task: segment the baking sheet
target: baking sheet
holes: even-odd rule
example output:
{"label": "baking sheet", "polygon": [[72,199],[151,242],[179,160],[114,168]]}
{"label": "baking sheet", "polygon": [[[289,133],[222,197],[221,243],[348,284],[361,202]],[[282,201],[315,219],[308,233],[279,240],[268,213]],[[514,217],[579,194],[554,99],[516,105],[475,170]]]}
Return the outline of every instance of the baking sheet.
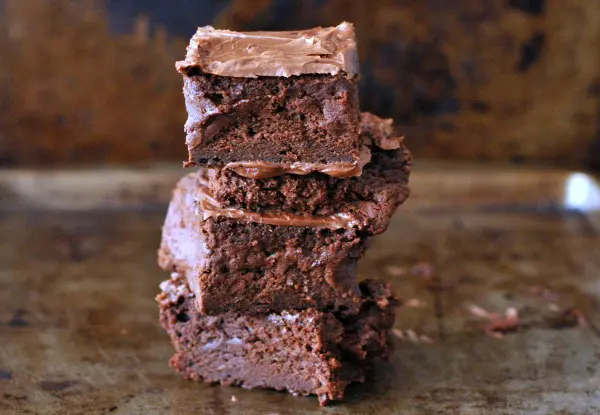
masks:
{"label": "baking sheet", "polygon": [[[0,413],[87,414],[337,414],[432,413],[497,414],[597,413],[600,409],[600,337],[597,323],[600,311],[600,192],[596,178],[579,172],[521,169],[499,166],[423,164],[414,169],[411,200],[396,214],[387,233],[377,237],[360,266],[360,275],[388,279],[406,303],[397,316],[393,353],[389,362],[378,364],[368,383],[349,387],[345,402],[322,409],[315,398],[294,397],[284,393],[205,385],[179,380],[166,364],[173,350],[157,321],[157,307],[153,300],[159,282],[167,277],[156,265],[156,251],[170,189],[183,171],[165,166],[46,171],[0,170]],[[502,321],[507,311],[519,315],[516,330],[502,334],[490,330],[491,321]]]}

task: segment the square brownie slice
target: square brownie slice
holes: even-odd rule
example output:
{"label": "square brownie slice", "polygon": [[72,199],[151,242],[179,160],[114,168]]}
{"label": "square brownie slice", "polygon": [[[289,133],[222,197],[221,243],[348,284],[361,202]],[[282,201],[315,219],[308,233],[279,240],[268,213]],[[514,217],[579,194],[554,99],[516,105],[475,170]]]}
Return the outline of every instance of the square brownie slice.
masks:
{"label": "square brownie slice", "polygon": [[413,159],[403,143],[403,137],[397,135],[392,127],[392,119],[383,119],[369,113],[363,113],[361,117],[361,141],[363,146],[369,150],[371,157],[364,167],[362,176],[347,178],[338,178],[316,173],[304,176],[292,175],[283,175],[261,179],[244,177],[229,169],[207,169],[205,173],[208,190],[218,205],[227,208],[234,208],[269,214],[280,212],[298,215],[319,216],[333,215],[337,212],[345,212],[354,216],[361,224],[361,230],[377,235],[385,230],[393,213],[407,198],[409,194],[408,181]]}
{"label": "square brownie slice", "polygon": [[343,23],[335,27],[285,32],[235,32],[202,26],[191,39],[185,60],[177,62],[176,67],[184,79],[184,94],[188,117],[185,127],[189,158],[187,165],[239,168],[258,167],[276,169],[283,173],[305,174],[312,171],[320,171],[339,176],[360,175],[359,116],[357,88],[358,62],[353,25]]}
{"label": "square brownie slice", "polygon": [[[247,220],[235,215],[241,212],[242,216],[250,213],[232,209],[217,217],[215,212],[206,212],[197,198],[204,197],[200,174],[193,173],[184,177],[177,185],[165,221],[159,253],[159,264],[163,269],[184,275],[196,297],[197,306],[202,313],[215,314],[234,309],[248,313],[254,313],[311,308],[352,312],[357,306],[360,296],[356,279],[356,262],[362,255],[368,236],[351,227],[345,229],[337,227],[338,221],[343,222],[350,219],[342,214],[332,218],[309,219],[300,226],[278,226],[277,223],[285,223],[290,217],[260,217]],[[271,218],[275,223],[268,224]]]}
{"label": "square brownie slice", "polygon": [[188,288],[184,279],[177,275],[161,284],[162,291],[156,299],[160,307],[160,322],[169,335],[176,351],[169,364],[185,379],[253,388],[268,388],[287,391],[295,395],[317,395],[321,405],[343,398],[346,386],[352,382],[362,382],[369,364],[376,358],[386,358],[388,353],[387,337],[394,322],[397,302],[386,284],[367,280],[359,286],[364,295],[359,310],[355,315],[341,317],[333,313],[313,309],[284,311],[260,315],[247,315],[236,311],[210,316],[200,314],[195,307],[193,294]]}

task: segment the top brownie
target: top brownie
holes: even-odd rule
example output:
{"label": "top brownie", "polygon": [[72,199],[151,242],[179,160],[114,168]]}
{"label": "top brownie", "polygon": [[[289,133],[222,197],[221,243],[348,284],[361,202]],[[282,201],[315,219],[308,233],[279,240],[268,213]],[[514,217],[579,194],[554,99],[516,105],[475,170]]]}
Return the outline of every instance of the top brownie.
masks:
{"label": "top brownie", "polygon": [[338,177],[356,176],[361,174],[357,85],[358,63],[353,26],[347,22],[334,27],[285,32],[235,32],[207,27],[199,28],[188,45],[186,59],[176,63],[177,70],[184,75],[184,94],[188,116],[185,127],[189,158],[187,165],[230,168],[243,175],[267,177],[286,173],[301,174],[319,172]]}

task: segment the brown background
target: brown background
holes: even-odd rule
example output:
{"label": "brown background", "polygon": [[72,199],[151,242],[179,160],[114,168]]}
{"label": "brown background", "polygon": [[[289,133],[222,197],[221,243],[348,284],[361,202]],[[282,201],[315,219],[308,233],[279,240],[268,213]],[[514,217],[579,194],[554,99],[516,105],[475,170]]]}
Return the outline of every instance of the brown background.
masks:
{"label": "brown background", "polygon": [[183,125],[185,118],[180,80],[174,69],[174,61],[183,56],[186,42],[196,25],[210,24],[230,29],[275,29],[330,25],[347,19],[357,25],[363,74],[361,96],[363,108],[396,119],[403,127],[416,157],[512,161],[600,168],[600,2],[593,0],[391,0],[369,1],[344,0],[170,1],[114,0],[106,2],[87,0],[0,0],[0,166],[96,162],[114,163],[162,160],[182,160],[185,156]]}

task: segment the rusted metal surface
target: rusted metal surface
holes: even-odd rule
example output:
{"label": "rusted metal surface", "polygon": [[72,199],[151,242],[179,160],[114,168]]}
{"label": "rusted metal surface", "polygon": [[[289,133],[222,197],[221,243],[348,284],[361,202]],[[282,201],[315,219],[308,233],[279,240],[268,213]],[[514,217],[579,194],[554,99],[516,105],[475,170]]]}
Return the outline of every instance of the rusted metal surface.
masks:
{"label": "rusted metal surface", "polygon": [[180,77],[174,70],[174,62],[184,56],[186,42],[197,26],[208,24],[235,30],[298,29],[350,21],[356,24],[361,65],[361,108],[393,119],[406,126],[407,143],[417,158],[428,157],[469,160],[497,160],[600,167],[600,3],[596,0],[444,0],[362,0],[189,0],[167,1],[111,0],[1,0],[0,5],[0,165],[8,166],[175,160],[186,159],[182,128],[186,117]]}
{"label": "rusted metal surface", "polygon": [[[600,329],[600,221],[597,213],[561,209],[562,201],[569,200],[568,182],[572,176],[564,172],[504,172],[483,168],[471,182],[463,176],[436,167],[414,172],[414,200],[396,215],[387,233],[377,238],[360,267],[361,275],[389,279],[407,304],[397,314],[395,349],[389,362],[377,365],[369,383],[350,387],[346,402],[321,410],[314,398],[299,398],[282,393],[211,386],[178,380],[166,364],[173,350],[157,322],[157,308],[153,299],[165,274],[156,267],[155,255],[165,208],[162,190],[175,180],[176,173],[148,174],[146,180],[134,181],[137,191],[113,205],[102,204],[119,192],[95,193],[111,186],[114,179],[107,171],[90,172],[99,185],[88,187],[90,200],[98,200],[98,208],[83,203],[79,209],[64,210],[44,199],[52,196],[48,186],[38,187],[38,200],[28,208],[23,195],[32,189],[22,184],[27,172],[0,171],[0,193],[3,203],[0,215],[0,413],[7,414],[310,414],[454,413],[467,414],[591,414],[600,412]],[[518,325],[508,333],[491,332],[484,311],[501,315],[513,307],[518,314]],[[64,172],[53,180],[55,187],[64,190],[54,198],[73,199],[84,197],[69,186]],[[142,199],[148,208],[140,210],[135,197],[152,194],[154,198]],[[428,191],[445,189],[442,197],[427,198]],[[493,191],[474,183],[494,182]],[[11,208],[6,201],[20,202],[19,208]],[[499,203],[496,195],[506,195],[505,203]]]}

